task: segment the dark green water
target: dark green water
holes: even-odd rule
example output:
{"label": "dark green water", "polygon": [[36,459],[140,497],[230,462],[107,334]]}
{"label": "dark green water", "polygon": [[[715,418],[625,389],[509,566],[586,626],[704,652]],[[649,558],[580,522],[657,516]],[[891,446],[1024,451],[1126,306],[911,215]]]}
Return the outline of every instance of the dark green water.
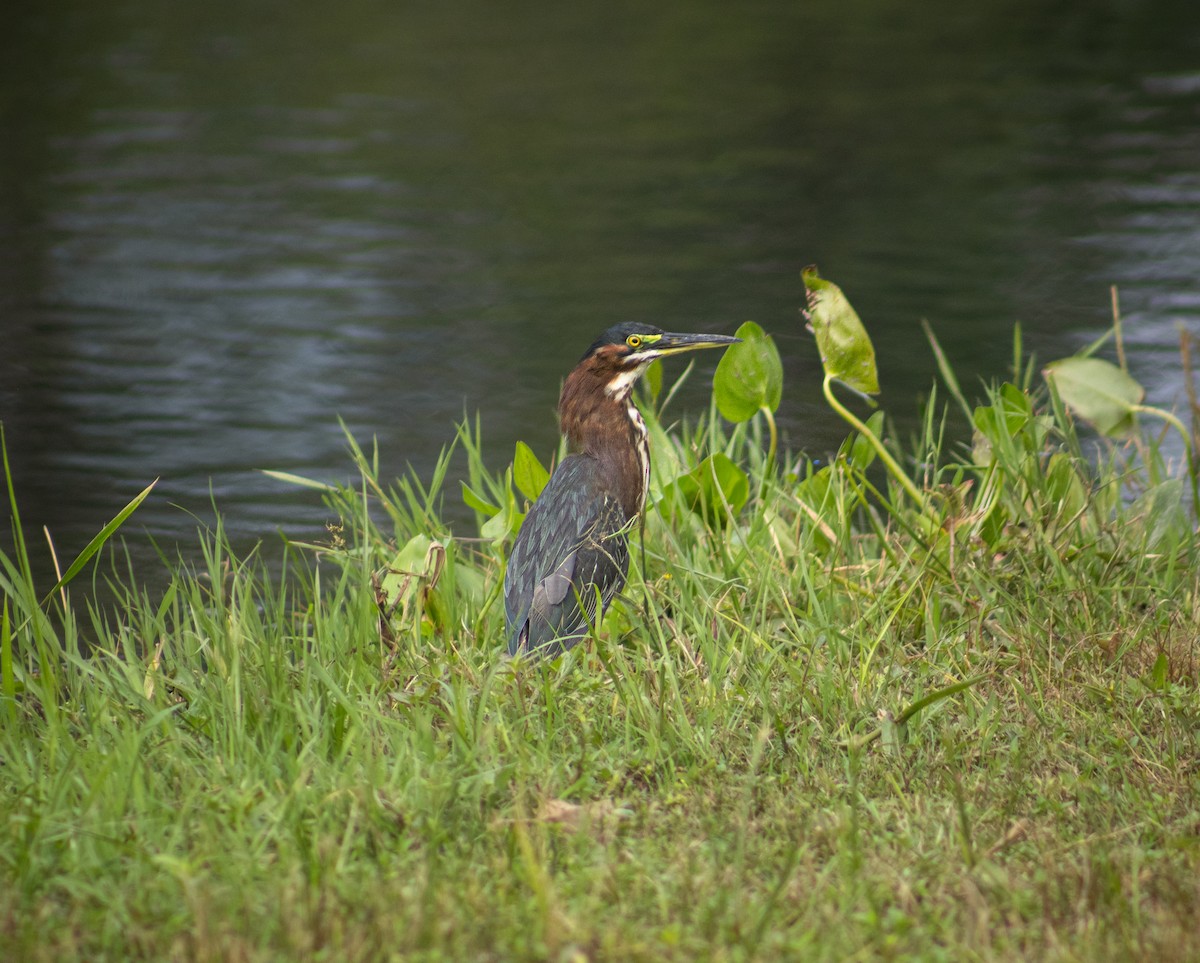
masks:
{"label": "dark green water", "polygon": [[[790,446],[820,454],[845,434],[820,400],[817,353],[799,318],[801,265],[816,263],[851,296],[876,340],[887,408],[910,422],[935,372],[918,321],[930,318],[967,383],[1006,371],[1014,320],[1043,358],[1070,352],[1107,326],[1110,284],[1119,284],[1132,362],[1157,403],[1182,403],[1176,323],[1200,332],[1200,2],[804,2],[616,4],[351,3],[314,5],[12,0],[0,16],[0,405],[27,533],[47,525],[68,557],[151,478],[163,480],[130,529],[186,545],[213,492],[241,545],[280,530],[313,538],[326,517],[317,500],[254,472],[269,467],[327,479],[348,475],[339,415],[364,442],[376,434],[387,471],[428,468],[462,411],[479,411],[497,465],[520,437],[548,455],[556,439],[553,409],[560,379],[597,332],[615,320],[647,320],[669,329],[731,332],[748,317],[774,333],[789,374],[781,418]],[[701,358],[697,382],[707,380],[716,358]],[[705,404],[701,383],[684,402]]]}

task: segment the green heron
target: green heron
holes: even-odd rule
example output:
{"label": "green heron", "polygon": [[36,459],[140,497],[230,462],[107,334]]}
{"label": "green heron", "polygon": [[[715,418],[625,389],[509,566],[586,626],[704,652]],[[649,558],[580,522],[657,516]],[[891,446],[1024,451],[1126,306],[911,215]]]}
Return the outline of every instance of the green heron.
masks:
{"label": "green heron", "polygon": [[509,559],[504,583],[510,654],[528,652],[551,657],[575,645],[601,616],[625,581],[628,564],[627,532],[644,507],[650,471],[649,441],[645,423],[630,397],[634,384],[655,359],[682,352],[731,344],[740,340],[730,336],[668,333],[649,325],[625,322],[609,328],[594,342],[563,384],[559,404],[560,427],[574,452],[560,463],[525,518]]}

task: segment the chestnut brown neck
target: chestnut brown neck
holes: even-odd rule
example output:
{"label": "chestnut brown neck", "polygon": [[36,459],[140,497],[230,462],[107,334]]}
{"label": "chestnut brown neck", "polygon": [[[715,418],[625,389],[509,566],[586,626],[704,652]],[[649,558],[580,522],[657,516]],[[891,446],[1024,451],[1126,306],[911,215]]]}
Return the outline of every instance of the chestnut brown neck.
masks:
{"label": "chestnut brown neck", "polygon": [[644,422],[630,395],[639,372],[620,365],[612,358],[599,353],[586,359],[566,378],[559,401],[560,428],[574,451],[596,458],[627,518],[635,517],[644,506],[649,470],[649,442]]}

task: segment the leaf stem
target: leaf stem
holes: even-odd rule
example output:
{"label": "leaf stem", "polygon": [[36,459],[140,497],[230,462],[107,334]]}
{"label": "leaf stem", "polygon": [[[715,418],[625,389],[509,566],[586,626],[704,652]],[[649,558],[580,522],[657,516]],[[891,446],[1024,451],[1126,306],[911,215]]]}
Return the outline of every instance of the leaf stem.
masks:
{"label": "leaf stem", "polygon": [[774,474],[777,445],[777,425],[770,407],[766,405],[762,405],[759,410],[765,417],[767,423],[769,435],[769,441],[766,464],[762,473],[762,479],[759,489],[759,498],[760,502],[765,500],[768,481]]}
{"label": "leaf stem", "polygon": [[1170,411],[1153,406],[1137,404],[1131,406],[1132,410],[1139,413],[1157,417],[1165,421],[1179,433],[1184,443],[1188,462],[1188,468],[1194,513],[1200,518],[1200,489],[1198,479],[1198,466],[1190,432],[1180,419]]}
{"label": "leaf stem", "polygon": [[923,510],[927,507],[925,498],[891,455],[881,441],[867,426],[840,403],[833,394],[831,387],[833,377],[827,373],[823,383],[823,392],[828,403],[836,412],[870,442],[894,479],[898,482],[905,491]]}

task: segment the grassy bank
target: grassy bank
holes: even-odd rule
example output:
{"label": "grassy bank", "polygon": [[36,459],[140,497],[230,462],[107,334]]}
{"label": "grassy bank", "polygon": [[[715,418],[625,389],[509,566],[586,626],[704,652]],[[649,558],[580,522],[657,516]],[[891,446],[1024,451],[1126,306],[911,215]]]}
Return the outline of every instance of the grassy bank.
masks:
{"label": "grassy bank", "polygon": [[[653,417],[656,498],[625,594],[596,638],[551,665],[504,660],[500,567],[524,499],[479,460],[477,428],[465,426],[434,477],[385,483],[359,451],[360,489],[331,491],[328,545],[287,547],[284,574],[258,556],[234,558],[219,529],[202,533],[203,566],[177,566],[166,593],[150,597],[123,574],[115,609],[80,618],[81,598],[39,597],[19,552],[0,571],[0,945],[9,960],[534,959],[1196,959],[1200,954],[1200,586],[1185,472],[1165,465],[1152,435],[1083,452],[1070,413],[1024,368],[961,411],[976,426],[973,446],[944,442],[942,405],[931,400],[921,437],[887,445],[917,484],[917,500],[881,468],[869,440],[855,433],[829,465],[771,456],[763,418],[731,427],[714,413],[689,426]],[[463,458],[482,533],[455,539],[438,517],[452,460]],[[677,479],[716,451],[744,473],[750,484]],[[518,484],[538,473],[518,457]]]}

